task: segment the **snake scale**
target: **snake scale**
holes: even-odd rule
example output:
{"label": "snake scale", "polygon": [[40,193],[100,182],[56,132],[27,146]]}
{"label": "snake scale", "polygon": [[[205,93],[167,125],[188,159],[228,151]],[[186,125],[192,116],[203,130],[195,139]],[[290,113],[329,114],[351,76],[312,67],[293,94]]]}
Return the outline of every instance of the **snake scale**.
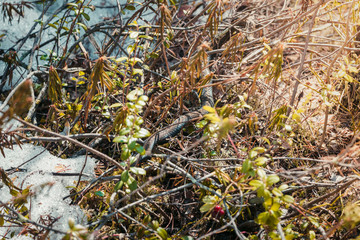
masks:
{"label": "snake scale", "polygon": [[[145,150],[145,154],[137,158],[136,165],[150,158],[153,150],[155,146],[162,142],[166,142],[168,138],[176,136],[184,127],[187,124],[192,120],[203,116],[208,113],[203,107],[206,106],[214,107],[213,90],[211,85],[212,83],[212,76],[208,85],[208,86],[203,88],[202,93],[200,97],[201,104],[199,108],[195,111],[189,112],[181,116],[170,125],[163,128],[145,140],[143,146]],[[234,27],[239,22],[234,22],[232,26],[227,28],[224,31],[217,33],[213,40],[216,49],[220,49],[220,47],[229,40],[232,35],[238,32]],[[203,77],[209,75],[210,71],[207,65],[206,68],[202,71],[201,76]],[[209,63],[211,58],[211,53],[207,58],[207,63]]]}
{"label": "snake scale", "polygon": [[[149,159],[155,146],[165,141],[169,138],[176,136],[190,121],[194,119],[202,116],[208,113],[203,107],[208,106],[214,107],[213,92],[212,86],[207,87],[203,88],[202,93],[200,97],[201,104],[199,108],[195,111],[189,112],[182,115],[177,119],[169,126],[163,128],[157,132],[146,139],[143,146],[145,150],[145,155],[139,157],[136,164],[137,165],[146,160]],[[205,76],[211,73],[208,67],[203,70],[201,76]],[[210,80],[210,84],[213,82]]]}

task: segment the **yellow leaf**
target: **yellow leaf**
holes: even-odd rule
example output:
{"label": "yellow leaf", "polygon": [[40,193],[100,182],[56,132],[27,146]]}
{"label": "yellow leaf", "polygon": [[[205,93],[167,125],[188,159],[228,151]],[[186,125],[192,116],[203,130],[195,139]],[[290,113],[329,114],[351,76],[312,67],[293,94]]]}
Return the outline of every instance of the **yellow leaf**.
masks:
{"label": "yellow leaf", "polygon": [[215,109],[209,106],[203,106],[203,109],[210,113],[215,113]]}
{"label": "yellow leaf", "polygon": [[207,114],[206,113],[205,118],[209,120],[213,123],[215,123],[220,122],[220,118],[214,114]]}
{"label": "yellow leaf", "polygon": [[292,119],[296,121],[296,122],[300,122],[301,120],[300,115],[296,113],[294,113],[292,117]]}
{"label": "yellow leaf", "polygon": [[206,212],[210,210],[214,207],[214,204],[205,204],[200,208],[200,212]]}

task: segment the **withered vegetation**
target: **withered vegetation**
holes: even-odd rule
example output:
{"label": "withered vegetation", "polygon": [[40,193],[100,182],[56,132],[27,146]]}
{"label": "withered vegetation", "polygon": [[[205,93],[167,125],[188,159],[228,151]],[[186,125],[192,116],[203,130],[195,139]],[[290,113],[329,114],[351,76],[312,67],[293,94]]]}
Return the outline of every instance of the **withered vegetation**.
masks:
{"label": "withered vegetation", "polygon": [[[92,11],[103,6],[97,1],[80,0],[62,4],[48,20],[40,18],[26,35],[18,38],[13,47],[2,51],[0,59],[6,66],[1,74],[0,150],[28,142],[44,146],[55,155],[67,158],[89,153],[98,160],[96,179],[90,182],[79,181],[69,195],[73,204],[78,204],[88,215],[88,225],[80,227],[69,221],[69,231],[64,234],[64,239],[259,239],[360,239],[359,171],[360,89],[358,72],[360,47],[360,1],[310,0],[291,1],[226,0],[189,1],[185,0],[127,1],[103,1],[119,11],[112,18],[100,20],[91,26],[89,20],[97,17]],[[0,226],[11,224],[24,227],[23,233],[44,240],[53,227],[29,217],[26,203],[32,190],[13,185],[10,172],[0,169],[1,178],[14,197],[10,202],[0,202]],[[26,10],[40,3],[45,13],[55,1],[44,1],[12,3],[8,1],[0,4],[5,21],[26,17]],[[164,131],[169,134],[166,141],[155,142],[148,136]],[[23,127],[15,130],[7,127],[11,120],[21,121]],[[28,41],[33,43],[33,49],[26,49],[23,44]],[[181,128],[178,119],[187,119]],[[212,99],[204,104],[204,96]],[[6,35],[0,35],[0,41],[6,39]]]}

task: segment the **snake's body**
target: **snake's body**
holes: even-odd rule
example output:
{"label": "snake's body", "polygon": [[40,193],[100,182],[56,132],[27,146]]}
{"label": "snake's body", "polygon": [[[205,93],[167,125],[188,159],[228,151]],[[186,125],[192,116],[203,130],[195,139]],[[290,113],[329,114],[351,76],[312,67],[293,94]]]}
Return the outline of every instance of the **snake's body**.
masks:
{"label": "snake's body", "polygon": [[[206,106],[214,107],[213,90],[211,85],[212,81],[211,77],[208,87],[203,88],[202,93],[200,98],[201,104],[199,108],[195,111],[189,112],[181,116],[170,125],[162,129],[151,136],[144,142],[145,155],[139,157],[136,163],[137,164],[147,159],[151,156],[153,150],[156,145],[162,142],[164,142],[168,139],[177,135],[184,127],[187,124],[194,119],[202,116],[208,113],[203,107]],[[230,39],[231,35],[232,28],[227,28],[222,32],[221,32],[215,36],[214,41],[219,46],[221,46]],[[202,72],[201,76],[204,77],[210,74],[210,70],[207,66]],[[210,58],[212,57],[208,56],[207,63],[210,63]]]}
{"label": "snake's body", "polygon": [[[166,141],[168,139],[175,136],[191,121],[196,118],[201,117],[208,112],[202,107],[209,106],[214,107],[213,93],[212,86],[207,87],[203,88],[202,93],[200,97],[201,104],[199,108],[195,111],[189,112],[181,116],[170,125],[163,128],[151,136],[147,139],[145,141],[143,146],[145,150],[145,155],[141,156],[138,161],[137,164],[149,158],[150,157],[155,146]],[[210,74],[210,70],[207,68],[203,70],[202,75],[203,76]],[[210,85],[212,82],[210,80]]]}

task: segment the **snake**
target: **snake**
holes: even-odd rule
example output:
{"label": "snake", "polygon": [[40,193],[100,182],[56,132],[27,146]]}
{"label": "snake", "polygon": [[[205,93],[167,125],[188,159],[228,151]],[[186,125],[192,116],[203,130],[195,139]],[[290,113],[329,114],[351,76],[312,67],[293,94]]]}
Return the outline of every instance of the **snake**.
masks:
{"label": "snake", "polygon": [[[194,119],[201,117],[208,113],[204,108],[204,106],[208,106],[213,107],[214,105],[213,94],[213,90],[211,85],[212,81],[212,77],[209,82],[208,86],[203,88],[200,98],[200,102],[201,102],[200,106],[197,110],[186,113],[182,115],[172,123],[172,124],[161,129],[154,134],[147,138],[144,142],[143,147],[145,151],[145,154],[138,157],[136,164],[137,165],[151,158],[152,153],[154,148],[160,143],[165,143],[169,138],[174,137],[190,122]],[[202,76],[206,76],[211,73],[208,67],[202,71]]]}

